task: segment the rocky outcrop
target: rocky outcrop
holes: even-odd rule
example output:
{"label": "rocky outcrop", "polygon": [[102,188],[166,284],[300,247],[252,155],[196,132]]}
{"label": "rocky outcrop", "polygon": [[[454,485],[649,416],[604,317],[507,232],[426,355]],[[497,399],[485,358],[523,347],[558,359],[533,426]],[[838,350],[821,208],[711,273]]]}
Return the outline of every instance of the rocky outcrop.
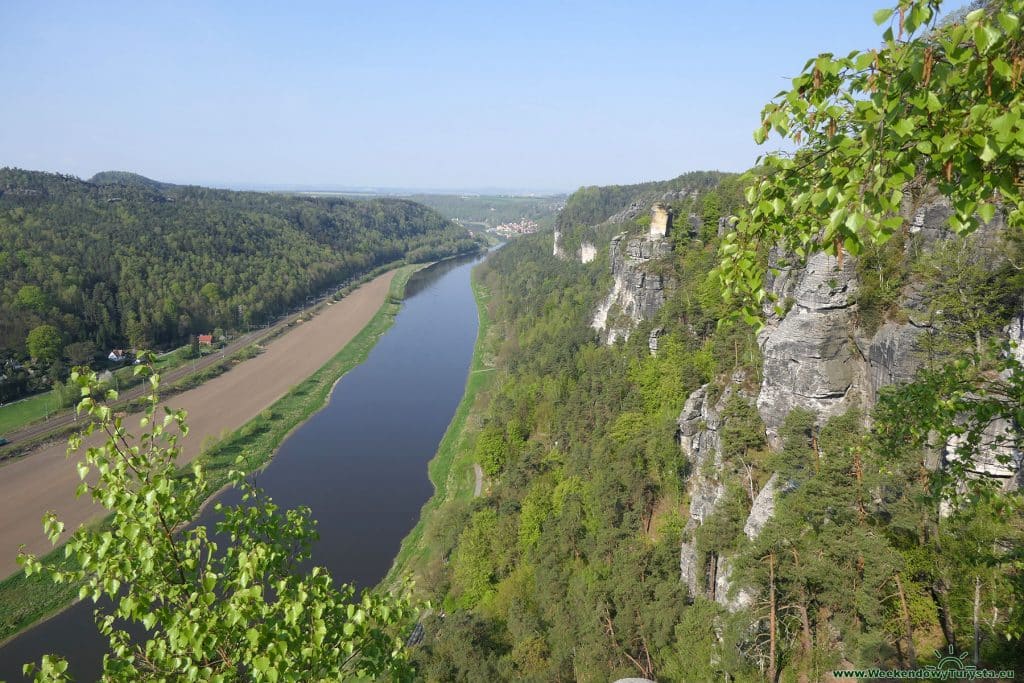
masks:
{"label": "rocky outcrop", "polygon": [[823,419],[846,411],[859,397],[858,390],[863,374],[863,358],[853,339],[854,324],[852,295],[855,289],[855,268],[850,258],[840,267],[836,258],[825,254],[815,254],[801,271],[783,270],[768,284],[789,309],[781,319],[770,319],[758,339],[764,358],[763,382],[756,404],[768,431],[770,442],[777,446],[777,432],[790,411],[798,407],[813,410]]}
{"label": "rocky outcrop", "polygon": [[581,263],[585,264],[593,261],[596,257],[597,251],[595,245],[587,242],[582,242],[580,255]]}
{"label": "rocky outcrop", "polygon": [[[1024,488],[1024,454],[1020,447],[1023,438],[1020,431],[1023,427],[1006,417],[995,417],[980,431],[977,447],[971,446],[967,435],[951,437],[942,449],[940,462],[947,465],[958,461],[965,455],[959,451],[967,447],[967,454],[971,459],[968,471],[971,476],[993,480],[1003,491],[1013,491]],[[1002,331],[1009,343],[1008,355],[1019,363],[1024,362],[1024,311],[1017,314]],[[1003,379],[1010,379],[1013,369],[1006,369],[1001,375]]]}
{"label": "rocky outcrop", "polygon": [[778,491],[778,473],[774,473],[769,479],[755,498],[743,529],[745,535],[751,540],[755,539],[774,514],[776,498]]}
{"label": "rocky outcrop", "polygon": [[705,384],[689,396],[678,419],[680,448],[691,467],[688,488],[690,501],[689,512],[680,553],[680,568],[682,581],[688,586],[691,595],[698,595],[703,569],[692,535],[714,511],[725,494],[725,489],[722,479],[723,470],[719,429],[721,425],[721,414],[731,389],[718,400],[713,400],[709,394],[710,384]]}
{"label": "rocky outcrop", "polygon": [[661,203],[656,203],[652,206],[651,213],[651,220],[649,228],[649,233],[650,237],[655,239],[668,237],[670,233],[672,225],[672,217],[667,206]]}
{"label": "rocky outcrop", "polygon": [[[694,539],[695,533],[717,509],[726,493],[725,482],[727,477],[735,475],[730,464],[723,462],[721,438],[724,408],[735,394],[752,401],[742,388],[745,378],[739,373],[720,396],[716,397],[710,393],[712,384],[706,384],[690,395],[678,420],[680,449],[690,464],[690,475],[687,486],[690,503],[680,551],[680,565],[681,579],[687,586],[691,595],[698,595],[704,583],[713,582],[706,593],[720,604],[733,611],[752,604],[753,596],[741,588],[733,590],[728,557],[720,556],[710,559],[716,563],[711,573],[706,566],[708,558],[700,557]],[[773,477],[757,497],[744,529],[750,539],[754,539],[773,512],[777,480]]]}
{"label": "rocky outcrop", "polygon": [[855,262],[848,256],[840,269],[836,257],[817,253],[802,269],[778,265],[778,274],[769,277],[768,285],[783,306],[784,314],[780,317],[775,310],[765,310],[766,326],[759,337],[764,363],[764,375],[757,405],[772,445],[778,447],[778,430],[791,410],[798,408],[814,411],[822,422],[855,406],[868,410],[874,405],[881,389],[888,385],[911,381],[921,364],[921,339],[929,323],[912,319],[905,323],[887,322],[871,335],[857,330],[854,297],[857,287]]}
{"label": "rocky outcrop", "polygon": [[[776,249],[770,253],[766,287],[774,296],[775,302],[764,307],[766,325],[758,339],[764,358],[763,380],[757,404],[772,446],[779,446],[777,432],[788,413],[796,407],[816,412],[820,423],[857,405],[867,413],[873,407],[883,386],[911,381],[922,363],[921,343],[924,335],[934,331],[928,290],[913,281],[902,292],[901,306],[906,322],[887,321],[871,334],[857,328],[855,297],[858,287],[855,258],[846,256],[841,268],[836,257],[820,253],[811,257],[805,265],[795,264]],[[945,199],[936,199],[907,212],[912,250],[926,250],[953,235],[945,226],[952,209]],[[973,238],[982,242],[985,254],[1000,254],[998,242],[1006,224],[999,213],[992,222],[982,227]]]}
{"label": "rocky outcrop", "polygon": [[[973,453],[969,470],[971,476],[982,477],[995,481],[1000,489],[1007,491],[1019,490],[1024,484],[1024,470],[1023,466],[1024,456],[1017,446],[1017,426],[1007,419],[999,418],[989,423],[981,433],[980,443],[977,451]],[[941,461],[946,464],[958,461],[962,457],[959,451],[967,442],[966,437],[952,436],[944,447]]]}
{"label": "rocky outcrop", "polygon": [[609,294],[599,305],[592,320],[592,327],[599,332],[606,344],[613,344],[617,339],[628,338],[633,326],[640,321],[652,319],[664,303],[667,283],[660,273],[652,272],[651,262],[671,254],[671,243],[661,238],[649,236],[627,239],[625,234],[620,234],[610,241],[610,256],[613,285]]}
{"label": "rocky outcrop", "polygon": [[756,600],[756,594],[742,587],[735,586],[732,577],[731,565],[729,559],[725,557],[719,557],[716,572],[715,601],[729,611],[734,612],[753,606]]}
{"label": "rocky outcrop", "polygon": [[1019,364],[1024,364],[1024,310],[1016,315],[1004,329],[1003,331],[1010,344],[1010,352]]}
{"label": "rocky outcrop", "polygon": [[656,356],[659,348],[659,338],[663,335],[665,331],[663,327],[657,327],[652,329],[648,336],[648,348],[652,356]]}
{"label": "rocky outcrop", "polygon": [[[763,354],[762,380],[756,395],[756,407],[765,424],[770,446],[780,447],[778,432],[790,411],[798,407],[816,412],[820,424],[856,406],[869,413],[884,386],[912,382],[923,361],[922,342],[927,334],[941,334],[941,324],[933,321],[929,290],[912,282],[901,292],[901,320],[888,320],[873,331],[860,330],[856,300],[858,285],[856,263],[850,255],[841,262],[825,253],[812,256],[805,264],[786,260],[777,249],[769,254],[770,271],[765,287],[775,295],[775,302],[764,309],[766,325],[757,339]],[[715,399],[709,384],[690,395],[679,418],[679,446],[692,467],[688,487],[690,504],[680,554],[680,576],[692,595],[702,591],[732,612],[754,604],[754,596],[735,583],[727,556],[709,557],[695,546],[695,533],[721,504],[728,483],[736,480],[735,466],[723,460],[721,448],[722,415],[728,398],[741,390],[742,381],[735,377],[720,398]],[[972,462],[976,475],[995,479],[1003,489],[1024,487],[1024,455],[1019,448],[1019,425],[995,419],[982,434],[983,446]],[[917,253],[951,237],[943,226],[950,213],[949,206],[940,200],[912,212],[908,253]],[[751,489],[752,504],[742,529],[747,538],[754,541],[772,519],[778,500],[793,487],[775,472],[757,494]],[[1024,364],[1024,311],[1003,330],[1011,343],[1009,352]],[[998,246],[992,247],[1003,226],[999,218],[976,234],[976,239],[989,241],[987,254],[999,253]],[[946,463],[956,460],[959,441],[953,440],[932,457]],[[727,220],[719,223],[719,234],[731,228]]]}
{"label": "rocky outcrop", "polygon": [[887,322],[881,326],[871,338],[866,340],[858,338],[858,345],[865,357],[867,378],[865,404],[873,405],[883,387],[893,384],[900,384],[910,382],[921,365],[920,350],[920,338],[926,331],[926,327],[910,323],[901,324],[892,322]]}
{"label": "rocky outcrop", "polygon": [[568,255],[562,243],[562,234],[557,228],[554,230],[553,243],[553,256],[562,259],[567,259]]}
{"label": "rocky outcrop", "polygon": [[635,219],[644,213],[644,208],[640,201],[633,201],[629,206],[609,217],[606,221],[611,224],[622,224],[627,223]]}

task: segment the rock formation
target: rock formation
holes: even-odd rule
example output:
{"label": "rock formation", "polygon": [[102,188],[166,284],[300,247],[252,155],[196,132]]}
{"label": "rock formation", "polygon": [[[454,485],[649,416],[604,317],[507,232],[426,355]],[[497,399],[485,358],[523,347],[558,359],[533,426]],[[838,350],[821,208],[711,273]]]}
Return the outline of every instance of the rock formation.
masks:
{"label": "rock formation", "polygon": [[581,263],[591,263],[596,257],[596,253],[597,253],[595,245],[584,241],[581,245]]}
{"label": "rock formation", "polygon": [[667,206],[661,203],[656,203],[652,206],[651,213],[651,220],[649,228],[649,235],[651,239],[667,238],[670,233],[672,225],[672,218]]}
{"label": "rock formation", "polygon": [[658,351],[659,343],[659,338],[663,335],[665,331],[663,327],[657,327],[652,329],[648,337],[648,347],[652,356],[656,356]]}
{"label": "rock formation", "polygon": [[[752,399],[742,388],[745,377],[738,373],[718,398],[709,393],[712,385],[706,384],[690,395],[678,420],[680,448],[690,464],[691,473],[687,486],[690,503],[680,551],[681,578],[693,597],[701,593],[702,583],[714,583],[704,589],[706,595],[732,611],[753,604],[754,596],[741,588],[735,590],[731,584],[729,558],[724,556],[709,558],[700,557],[693,536],[703,523],[715,512],[725,495],[725,479],[733,475],[734,464],[724,463],[722,455],[721,432],[725,407],[732,396],[737,395],[752,403]],[[752,541],[756,537],[773,512],[778,477],[772,477],[757,495],[752,509],[743,530]],[[705,566],[709,560],[716,564],[712,570]]]}
{"label": "rock formation", "polygon": [[700,579],[704,571],[692,535],[715,510],[725,493],[720,437],[721,415],[726,400],[731,393],[731,386],[718,401],[712,401],[709,395],[710,384],[705,384],[689,396],[678,420],[680,447],[690,466],[690,477],[687,485],[690,501],[688,518],[686,523],[680,557],[681,577],[693,597],[700,591]]}
{"label": "rock formation", "polygon": [[633,326],[640,321],[652,319],[664,303],[666,286],[670,286],[661,273],[655,271],[652,262],[663,258],[672,252],[672,243],[666,238],[671,228],[671,219],[664,205],[656,204],[652,208],[652,220],[649,235],[627,239],[626,233],[619,234],[610,241],[610,255],[613,286],[609,294],[599,305],[592,320],[592,327],[600,333],[604,341],[609,345],[621,338],[628,338]]}
{"label": "rock formation", "polygon": [[[777,249],[768,256],[775,273],[767,275],[766,286],[783,310],[765,307],[765,326],[757,339],[763,355],[762,379],[755,402],[765,427],[770,446],[780,447],[778,432],[790,411],[798,407],[816,412],[819,424],[856,406],[869,413],[884,386],[912,381],[923,361],[921,342],[924,334],[939,333],[930,322],[928,293],[912,281],[902,292],[901,306],[907,322],[887,321],[871,334],[858,327],[856,296],[858,286],[855,260],[847,255],[841,267],[838,258],[818,253],[801,265],[788,264]],[[724,402],[739,386],[735,377],[718,401],[709,402],[709,384],[690,395],[678,422],[681,450],[693,466],[689,485],[690,511],[680,557],[681,577],[693,593],[699,588],[701,575],[709,575],[691,540],[694,532],[715,509],[724,494],[729,465],[722,462],[719,433]],[[1024,486],[1024,454],[1006,441],[1014,426],[997,419],[984,431],[989,447],[974,458],[978,475],[997,479],[1006,490]],[[944,226],[950,211],[948,204],[937,200],[915,210],[908,218],[914,249],[924,249],[951,236]],[[755,496],[743,529],[748,539],[754,540],[774,514],[776,499],[788,489],[775,473]],[[753,597],[730,586],[729,558],[719,557],[713,575],[715,583],[714,599],[731,610],[748,605]],[[1014,355],[1024,361],[1024,311],[1004,329]],[[980,230],[976,239],[991,240],[1004,228],[1001,217]],[[957,459],[955,439],[937,457],[945,463]],[[719,234],[730,227],[725,221],[719,223]]]}
{"label": "rock formation", "polygon": [[564,259],[569,258],[562,244],[562,236],[560,231],[556,228],[554,231],[553,242],[553,255],[557,258]]}

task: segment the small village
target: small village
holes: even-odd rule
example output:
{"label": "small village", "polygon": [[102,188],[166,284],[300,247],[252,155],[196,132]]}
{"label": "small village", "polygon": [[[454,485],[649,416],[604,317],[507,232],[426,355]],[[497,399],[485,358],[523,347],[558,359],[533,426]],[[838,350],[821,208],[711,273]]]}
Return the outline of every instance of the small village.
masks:
{"label": "small village", "polygon": [[535,221],[528,219],[522,219],[518,221],[503,223],[493,228],[493,232],[504,237],[510,237],[514,235],[524,235],[536,233],[541,227]]}

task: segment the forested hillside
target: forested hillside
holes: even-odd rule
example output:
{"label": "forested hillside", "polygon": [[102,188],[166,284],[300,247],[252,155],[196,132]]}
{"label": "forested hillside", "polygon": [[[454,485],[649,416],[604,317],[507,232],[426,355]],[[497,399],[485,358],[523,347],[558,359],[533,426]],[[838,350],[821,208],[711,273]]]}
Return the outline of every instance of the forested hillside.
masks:
{"label": "forested hillside", "polygon": [[127,173],[103,172],[87,182],[74,177],[4,168],[0,172],[0,362],[8,362],[7,379],[26,391],[29,379],[15,367],[32,357],[38,373],[66,362],[83,362],[114,347],[162,348],[182,343],[192,335],[219,327],[228,330],[258,324],[329,287],[395,260],[426,261],[477,247],[466,231],[421,204],[395,199],[358,200],[303,197],[169,185]]}
{"label": "forested hillside", "polygon": [[710,190],[716,187],[721,180],[734,175],[715,171],[698,171],[684,174],[671,180],[646,182],[632,185],[592,186],[582,187],[571,195],[556,220],[559,230],[567,230],[580,225],[596,225],[602,223],[614,214],[628,208],[633,202],[648,203],[669,193],[677,193],[681,190],[696,192]]}
{"label": "forested hillside", "polygon": [[[591,327],[592,313],[611,285],[607,245],[590,264],[552,256],[547,234],[511,242],[482,266],[477,274],[494,324],[496,384],[468,442],[487,479],[486,495],[471,501],[449,501],[427,519],[425,533],[433,551],[414,568],[424,593],[442,608],[426,621],[426,641],[413,653],[426,680],[608,680],[635,675],[661,681],[823,680],[831,669],[846,666],[921,667],[951,643],[964,652],[977,642],[977,662],[996,668],[1020,667],[1020,518],[995,492],[1008,483],[994,458],[987,472],[990,494],[958,508],[935,491],[936,450],[907,440],[908,406],[941,391],[929,383],[877,392],[878,380],[865,378],[861,390],[880,406],[857,404],[854,384],[836,405],[821,403],[821,413],[798,406],[766,427],[787,404],[763,405],[754,398],[802,382],[824,382],[814,359],[858,344],[888,349],[868,368],[896,376],[911,360],[921,373],[904,379],[931,380],[953,357],[1005,342],[1004,326],[1020,313],[1022,245],[994,223],[983,243],[931,229],[947,214],[928,213],[918,231],[837,269],[794,266],[775,283],[795,323],[842,312],[844,325],[825,317],[824,350],[812,346],[820,330],[804,327],[787,350],[788,365],[768,368],[754,331],[734,315],[740,304],[725,304],[714,268],[719,261],[717,226],[739,199],[734,176],[689,196],[676,209],[700,216],[702,228],[673,235],[668,256],[639,261],[646,272],[665,276],[666,301],[652,318],[637,321],[627,340],[605,345]],[[929,332],[914,344],[874,330],[911,329],[907,317],[930,316]],[[643,214],[616,226],[642,241],[650,217]],[[612,202],[601,208],[562,225],[607,218]],[[587,188],[566,207],[585,205],[605,191]],[[987,312],[982,324],[965,312],[980,306]],[[822,293],[821,312],[804,304]],[[635,194],[626,204],[651,201]],[[660,328],[655,347],[648,333]]]}

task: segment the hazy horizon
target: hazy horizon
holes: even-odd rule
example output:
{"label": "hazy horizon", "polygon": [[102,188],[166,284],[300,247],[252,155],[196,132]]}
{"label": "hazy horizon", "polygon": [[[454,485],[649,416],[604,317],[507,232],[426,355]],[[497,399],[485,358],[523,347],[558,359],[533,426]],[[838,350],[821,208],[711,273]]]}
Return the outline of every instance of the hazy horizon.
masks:
{"label": "hazy horizon", "polygon": [[521,193],[565,193],[583,185],[622,184],[669,178],[691,170],[744,171],[761,151],[751,138],[762,105],[784,86],[809,57],[828,47],[861,48],[877,43],[879,31],[870,18],[878,0],[826,6],[805,0],[770,10],[749,1],[686,8],[662,1],[625,7],[614,3],[496,6],[449,3],[439,7],[392,2],[371,7],[316,3],[299,12],[242,5],[151,7],[146,6],[7,3],[0,8],[0,58],[8,65],[5,108],[0,109],[0,165],[89,176],[104,170],[129,170],[161,181],[247,189],[293,189]]}

